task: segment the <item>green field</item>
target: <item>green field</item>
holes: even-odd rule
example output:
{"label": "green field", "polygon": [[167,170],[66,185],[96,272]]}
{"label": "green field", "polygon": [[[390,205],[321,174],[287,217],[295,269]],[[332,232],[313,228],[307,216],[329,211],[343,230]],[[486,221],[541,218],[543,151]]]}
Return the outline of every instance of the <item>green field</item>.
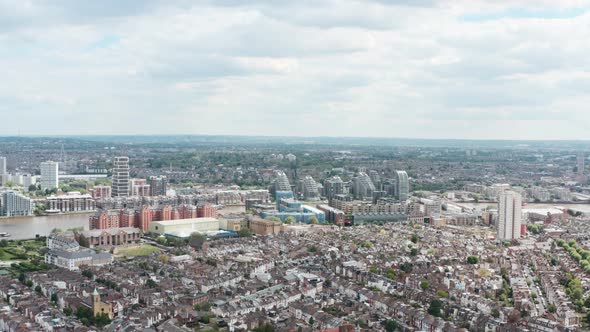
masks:
{"label": "green field", "polygon": [[131,257],[144,256],[149,255],[156,252],[160,252],[162,250],[158,248],[151,245],[146,244],[138,247],[128,248],[124,248],[118,249],[116,255],[118,256]]}
{"label": "green field", "polygon": [[42,256],[41,250],[45,245],[45,240],[26,240],[22,241],[8,240],[0,241],[0,261],[19,260],[24,261],[33,258]]}

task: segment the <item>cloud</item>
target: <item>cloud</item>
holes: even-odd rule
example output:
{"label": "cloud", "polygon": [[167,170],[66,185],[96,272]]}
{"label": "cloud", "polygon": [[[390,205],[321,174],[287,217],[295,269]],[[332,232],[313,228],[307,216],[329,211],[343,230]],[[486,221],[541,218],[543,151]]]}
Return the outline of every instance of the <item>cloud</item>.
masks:
{"label": "cloud", "polygon": [[588,1],[467,1],[322,0],[282,1],[256,0],[178,0],[84,1],[0,0],[0,63],[5,84],[0,86],[1,133],[68,134],[138,134],[142,133],[181,134],[339,135],[450,138],[546,138],[549,129],[552,138],[589,139],[590,118],[584,114],[590,85],[587,41],[590,37]]}

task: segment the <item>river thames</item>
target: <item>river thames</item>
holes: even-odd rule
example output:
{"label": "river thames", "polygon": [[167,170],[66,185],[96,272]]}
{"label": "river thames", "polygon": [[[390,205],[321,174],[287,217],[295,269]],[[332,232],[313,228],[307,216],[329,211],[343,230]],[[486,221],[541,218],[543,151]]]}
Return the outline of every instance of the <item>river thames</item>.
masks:
{"label": "river thames", "polygon": [[24,217],[0,218],[0,232],[10,233],[11,235],[8,239],[27,239],[36,237],[36,235],[45,236],[49,234],[55,227],[64,230],[82,227],[87,230],[89,226],[89,216],[94,213],[82,213],[80,214],[65,214],[44,216],[32,217]]}
{"label": "river thames", "polygon": [[[0,232],[5,232],[12,235],[6,239],[26,239],[35,238],[36,235],[45,236],[49,234],[53,229],[58,228],[64,230],[83,227],[85,230],[89,230],[89,217],[96,212],[90,212],[88,213],[47,215],[49,216],[0,218]],[[220,215],[244,212],[244,206],[227,206],[219,211]]]}

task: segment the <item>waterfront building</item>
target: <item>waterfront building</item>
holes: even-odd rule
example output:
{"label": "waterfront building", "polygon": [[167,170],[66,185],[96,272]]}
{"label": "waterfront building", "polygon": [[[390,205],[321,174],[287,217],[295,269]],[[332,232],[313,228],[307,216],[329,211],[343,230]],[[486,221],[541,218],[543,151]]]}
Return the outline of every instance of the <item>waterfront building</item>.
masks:
{"label": "waterfront building", "polygon": [[53,195],[46,198],[46,212],[50,213],[67,212],[79,212],[94,211],[96,207],[94,199],[88,194],[82,194],[79,192],[70,192],[66,194],[58,196]]}
{"label": "waterfront building", "polygon": [[29,198],[25,196],[14,191],[9,190],[2,193],[1,197],[0,208],[0,215],[9,217],[14,216],[29,216],[33,215],[35,206],[34,202]]}

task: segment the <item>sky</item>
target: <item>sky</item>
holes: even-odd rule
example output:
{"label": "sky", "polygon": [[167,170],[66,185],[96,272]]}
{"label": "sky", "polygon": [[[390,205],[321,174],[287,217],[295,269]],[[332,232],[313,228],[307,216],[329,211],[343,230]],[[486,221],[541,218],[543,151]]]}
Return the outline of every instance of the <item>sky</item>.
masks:
{"label": "sky", "polygon": [[157,134],[213,134],[287,136],[344,136],[476,139],[590,139],[590,1],[564,0],[448,0],[109,0],[0,0],[0,135]]}

